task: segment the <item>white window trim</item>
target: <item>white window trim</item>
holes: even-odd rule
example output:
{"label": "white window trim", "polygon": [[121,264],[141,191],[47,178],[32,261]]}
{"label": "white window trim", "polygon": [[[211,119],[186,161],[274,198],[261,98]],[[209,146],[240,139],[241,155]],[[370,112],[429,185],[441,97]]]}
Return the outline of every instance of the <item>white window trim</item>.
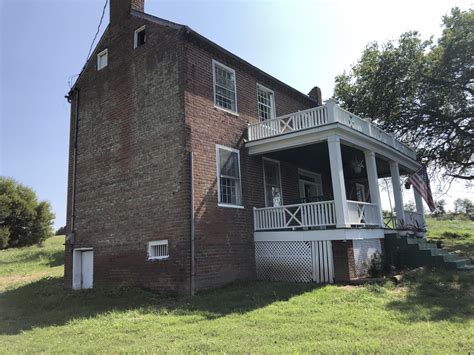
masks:
{"label": "white window trim", "polygon": [[[213,59],[212,62],[213,87],[213,97],[214,107],[225,112],[238,116],[239,116],[238,111],[238,104],[236,82],[236,74],[235,70]],[[235,111],[234,111],[218,106],[216,100],[216,82],[215,69],[216,65],[219,66],[223,67],[224,69],[229,71],[233,73],[234,77],[234,83],[235,103]]]}
{"label": "white window trim", "polygon": [[356,191],[356,200],[357,198],[357,190],[358,188],[362,188],[362,194],[363,192],[362,201],[358,201],[360,202],[367,202],[366,189],[364,184],[359,183],[355,183]]}
{"label": "white window trim", "polygon": [[[318,178],[321,183],[321,191],[324,195],[324,187],[322,177],[322,175],[323,174],[314,172],[300,168],[298,168],[298,183],[300,183],[299,175],[304,175],[308,177],[313,178],[318,177]],[[318,184],[315,181],[314,183],[307,181],[304,182],[316,185]]]}
{"label": "white window trim", "polygon": [[140,27],[134,31],[134,48],[135,50],[138,46],[138,33],[146,29],[146,25],[144,25]]}
{"label": "white window trim", "polygon": [[[216,176],[217,180],[218,202],[219,207],[233,208],[237,208],[244,209],[243,203],[242,184],[242,178],[240,164],[240,150],[232,148],[217,144],[216,145]],[[240,205],[229,204],[220,202],[221,200],[220,178],[221,178],[220,173],[221,169],[220,168],[220,160],[219,149],[221,149],[237,153],[238,160],[239,178]]]}
{"label": "white window trim", "polygon": [[[105,49],[98,53],[96,58],[97,60],[97,71],[99,71],[108,66],[108,52],[108,48]],[[105,65],[103,67],[99,67],[100,62],[99,58],[104,55],[106,55],[107,56],[107,60]]]}
{"label": "white window trim", "polygon": [[[148,242],[148,251],[147,260],[162,260],[169,259],[169,247],[168,240],[158,240],[156,241],[152,241]],[[158,245],[166,245],[167,247],[167,255],[165,256],[151,256],[151,251],[153,246],[157,246]]]}
{"label": "white window trim", "polygon": [[267,198],[266,200],[267,192],[266,185],[265,164],[265,160],[270,162],[277,163],[279,172],[279,181],[281,197],[281,205],[284,206],[282,183],[281,168],[280,161],[278,160],[273,159],[265,157],[262,157],[263,181],[264,179],[264,193],[265,207],[271,207],[267,205]]}
{"label": "white window trim", "polygon": [[[265,86],[261,84],[257,83],[257,116],[258,114],[258,104],[259,106],[258,97],[258,89],[265,91],[266,91],[272,94],[272,103],[271,118],[269,119],[273,119],[277,117],[276,114],[275,95],[274,91]],[[260,120],[260,116],[258,119]],[[264,121],[259,121],[262,122]]]}

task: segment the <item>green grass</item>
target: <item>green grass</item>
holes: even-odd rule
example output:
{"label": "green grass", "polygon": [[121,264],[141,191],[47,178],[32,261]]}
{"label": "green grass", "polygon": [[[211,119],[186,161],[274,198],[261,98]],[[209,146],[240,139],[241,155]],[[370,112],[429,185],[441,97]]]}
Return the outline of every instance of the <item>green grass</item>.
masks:
{"label": "green grass", "polygon": [[[22,282],[13,281],[0,292],[0,348],[2,353],[34,352],[116,352],[124,351],[143,352],[264,352],[268,353],[307,352],[379,352],[467,353],[474,350],[473,298],[474,290],[473,273],[418,271],[397,287],[389,282],[383,285],[347,286],[318,286],[310,284],[255,282],[237,283],[218,290],[203,292],[192,298],[166,298],[141,289],[118,288],[100,288],[84,291],[64,291],[55,256],[62,248],[62,240],[56,238],[46,242],[45,253],[38,253],[37,246],[14,251],[0,251],[0,275],[11,278],[17,270],[27,276],[24,260],[30,263],[32,279]],[[36,265],[30,255],[38,255]],[[5,267],[14,269],[5,272]]]}
{"label": "green grass", "polygon": [[[428,231],[427,237],[431,240],[436,241],[441,241],[445,249],[452,251],[457,251],[474,261],[474,221],[455,219],[457,220],[440,220],[429,217],[426,220]],[[467,234],[469,235],[456,238],[449,238],[443,237],[443,232],[454,232],[460,235]]]}

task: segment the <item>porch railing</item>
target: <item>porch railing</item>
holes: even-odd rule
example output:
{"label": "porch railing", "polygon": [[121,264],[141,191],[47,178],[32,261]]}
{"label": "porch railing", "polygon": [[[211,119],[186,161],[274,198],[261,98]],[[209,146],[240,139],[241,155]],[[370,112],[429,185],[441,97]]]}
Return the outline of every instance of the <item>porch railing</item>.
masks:
{"label": "porch railing", "polygon": [[306,227],[319,227],[336,225],[336,216],[335,212],[334,201],[319,202],[298,204],[276,207],[258,208],[254,208],[254,230],[263,230],[292,229]]}
{"label": "porch railing", "polygon": [[336,105],[325,105],[318,107],[309,109],[252,124],[248,125],[248,137],[249,141],[253,141],[283,134],[321,126],[330,123],[337,122],[363,133],[378,140],[386,144],[412,158],[416,160],[416,154],[411,148],[396,139],[390,134],[381,129],[366,119],[364,119]]}
{"label": "porch railing", "polygon": [[349,224],[354,225],[371,225],[376,226],[380,225],[380,214],[378,205],[364,202],[354,201],[347,201],[349,218]]}
{"label": "porch railing", "polygon": [[259,123],[249,125],[248,129],[249,141],[257,140],[295,131],[316,127],[328,123],[328,119],[327,110],[325,106],[314,108],[282,116],[272,119],[263,121]]}
{"label": "porch railing", "polygon": [[424,217],[422,214],[416,212],[410,211],[404,211],[405,219],[405,224],[412,227],[417,228],[423,229],[425,228],[425,224]]}

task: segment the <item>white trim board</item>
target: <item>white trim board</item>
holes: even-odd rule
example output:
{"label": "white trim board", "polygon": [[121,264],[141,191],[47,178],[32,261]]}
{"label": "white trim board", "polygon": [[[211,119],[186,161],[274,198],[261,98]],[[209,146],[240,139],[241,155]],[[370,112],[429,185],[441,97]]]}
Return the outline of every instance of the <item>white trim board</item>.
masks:
{"label": "white trim board", "polygon": [[351,240],[374,239],[384,239],[384,229],[327,229],[325,230],[292,231],[264,231],[254,232],[254,241],[310,241],[333,240]]}
{"label": "white trim board", "polygon": [[417,171],[421,166],[418,162],[384,143],[351,128],[339,123],[331,123],[317,127],[284,134],[246,143],[249,155],[255,155],[262,154],[294,148],[326,141],[330,135],[334,135],[338,136],[343,144],[355,147],[359,149],[372,151],[382,157],[389,160],[395,161],[410,170]]}

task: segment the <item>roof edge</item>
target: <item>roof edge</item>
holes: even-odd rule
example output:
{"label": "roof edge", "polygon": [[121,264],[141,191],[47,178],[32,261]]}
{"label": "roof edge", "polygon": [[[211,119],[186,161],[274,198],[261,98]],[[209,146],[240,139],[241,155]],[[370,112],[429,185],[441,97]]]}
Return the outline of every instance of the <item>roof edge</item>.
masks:
{"label": "roof edge", "polygon": [[132,9],[130,13],[134,15],[153,22],[179,30],[183,30],[186,34],[194,36],[197,39],[230,57],[260,74],[270,80],[274,81],[290,90],[295,94],[302,96],[309,101],[318,105],[318,102],[307,95],[260,69],[247,61],[227,50],[221,46],[205,37],[186,25],[179,24],[162,18]]}

